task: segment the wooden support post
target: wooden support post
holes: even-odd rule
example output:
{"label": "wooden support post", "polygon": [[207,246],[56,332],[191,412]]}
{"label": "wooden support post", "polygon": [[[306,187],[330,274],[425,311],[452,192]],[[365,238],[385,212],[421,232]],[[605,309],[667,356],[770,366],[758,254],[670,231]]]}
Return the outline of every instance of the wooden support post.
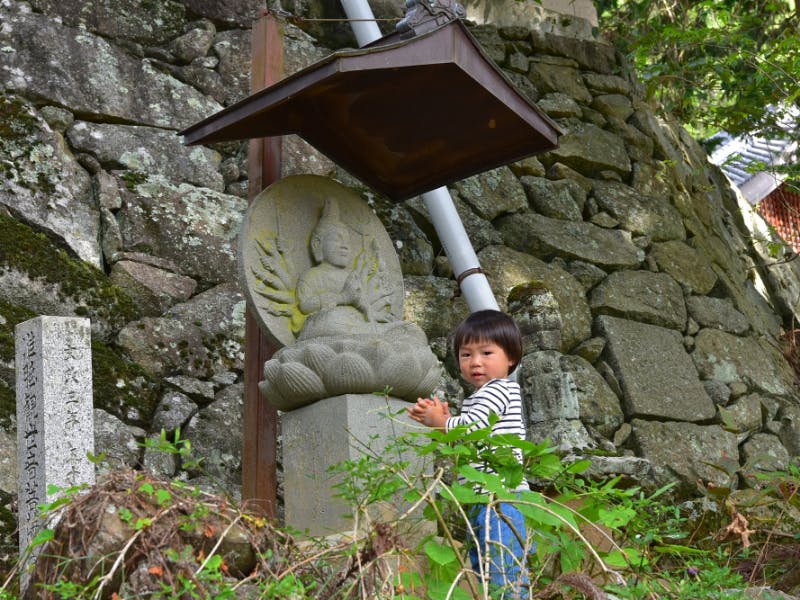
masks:
{"label": "wooden support post", "polygon": [[[263,365],[277,349],[262,333],[253,314],[253,307],[249,305],[246,313],[245,336],[244,401],[242,472],[242,499],[251,508],[260,509],[268,518],[276,517],[277,460],[277,410],[261,398],[258,386]],[[279,22],[268,12],[254,23],[252,37],[251,93],[273,84],[283,76],[282,32]],[[252,139],[249,145],[248,173],[250,201],[271,183],[279,179],[281,174],[281,137]]]}

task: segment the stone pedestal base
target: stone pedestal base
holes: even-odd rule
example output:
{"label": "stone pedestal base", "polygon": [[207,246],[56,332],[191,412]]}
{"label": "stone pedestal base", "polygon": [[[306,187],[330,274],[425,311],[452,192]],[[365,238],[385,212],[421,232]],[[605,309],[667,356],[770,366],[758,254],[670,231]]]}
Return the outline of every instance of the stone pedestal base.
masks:
{"label": "stone pedestal base", "polygon": [[[400,435],[418,426],[403,413],[394,417],[390,416],[410,406],[408,402],[369,394],[348,394],[325,399],[311,405],[280,415],[283,445],[284,499],[286,525],[315,536],[353,531],[352,508],[343,499],[334,497],[335,490],[331,487],[340,479],[328,472],[329,467],[346,460],[357,459],[370,449],[369,455],[382,454],[387,445]],[[412,455],[401,457],[412,462],[408,473],[419,473],[424,467],[420,458]],[[396,455],[389,460],[396,462],[401,459]],[[401,498],[395,506],[401,508]]]}

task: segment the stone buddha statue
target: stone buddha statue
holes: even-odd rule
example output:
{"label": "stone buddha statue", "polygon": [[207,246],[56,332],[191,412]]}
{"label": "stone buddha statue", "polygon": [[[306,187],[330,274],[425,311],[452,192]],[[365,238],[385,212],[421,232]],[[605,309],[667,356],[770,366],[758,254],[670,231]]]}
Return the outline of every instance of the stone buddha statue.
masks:
{"label": "stone buddha statue", "polygon": [[[386,306],[380,307],[380,301],[390,296],[391,291],[388,287],[381,292],[381,286],[389,286],[385,280],[370,281],[368,262],[372,259],[376,265],[380,263],[373,243],[369,248],[357,247],[353,242],[354,232],[340,220],[338,205],[335,200],[330,198],[325,201],[322,214],[310,237],[310,251],[316,264],[299,275],[296,290],[299,310],[306,316],[299,340],[328,335],[377,332],[376,323],[387,320],[389,314]],[[373,306],[376,295],[378,306]]]}
{"label": "stone buddha statue", "polygon": [[411,401],[430,392],[440,379],[439,362],[429,349],[425,335],[416,325],[402,321],[402,276],[392,242],[372,210],[355,192],[327,178],[305,175],[288,177],[272,185],[254,200],[245,218],[240,236],[240,269],[245,293],[255,308],[261,328],[282,347],[264,366],[264,379],[259,385],[264,397],[281,410],[291,410],[330,396],[352,393],[371,393],[389,388],[391,396]]}

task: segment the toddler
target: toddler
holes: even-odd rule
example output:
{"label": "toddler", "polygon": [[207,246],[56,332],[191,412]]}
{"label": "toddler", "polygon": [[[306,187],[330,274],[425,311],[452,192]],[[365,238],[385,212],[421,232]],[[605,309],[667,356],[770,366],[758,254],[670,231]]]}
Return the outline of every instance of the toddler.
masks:
{"label": "toddler", "polygon": [[[525,438],[520,389],[518,384],[508,378],[517,366],[522,356],[521,334],[515,322],[507,314],[494,310],[481,310],[470,315],[455,331],[453,345],[463,379],[475,387],[475,392],[463,401],[460,415],[451,417],[447,402],[442,402],[437,398],[420,398],[408,411],[410,418],[426,426],[446,432],[457,426],[466,425],[468,431],[489,427],[491,414],[498,417],[491,430],[492,435],[507,434]],[[524,517],[512,503],[478,505],[469,514],[474,539],[470,540],[470,554],[473,570],[488,576],[492,584],[513,589],[517,598],[527,591],[529,581],[525,565],[525,549],[519,540],[526,540]],[[481,560],[488,544],[490,564],[481,569]],[[518,492],[530,489],[524,479],[513,491]],[[518,461],[522,462],[522,451],[515,448],[514,452]],[[472,465],[477,469],[485,471],[490,470],[484,465]]]}

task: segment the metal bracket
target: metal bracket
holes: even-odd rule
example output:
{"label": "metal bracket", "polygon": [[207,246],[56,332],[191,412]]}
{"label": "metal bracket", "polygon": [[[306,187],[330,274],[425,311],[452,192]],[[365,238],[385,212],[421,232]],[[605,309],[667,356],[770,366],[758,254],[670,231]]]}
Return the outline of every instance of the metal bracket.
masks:
{"label": "metal bracket", "polygon": [[406,13],[403,19],[396,24],[396,30],[400,35],[401,39],[407,39],[432,30],[452,20],[465,18],[466,12],[463,6],[454,0],[406,0]]}

